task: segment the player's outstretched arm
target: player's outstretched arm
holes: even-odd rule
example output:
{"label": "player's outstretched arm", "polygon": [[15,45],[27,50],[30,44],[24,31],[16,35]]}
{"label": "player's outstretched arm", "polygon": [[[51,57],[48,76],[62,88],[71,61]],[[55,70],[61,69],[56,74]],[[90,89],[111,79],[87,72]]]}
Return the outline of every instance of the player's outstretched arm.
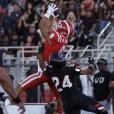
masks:
{"label": "player's outstretched arm", "polygon": [[82,70],[81,69],[81,74],[84,75],[90,75],[94,73],[96,69],[96,66],[94,62],[94,58],[90,57],[88,57],[88,65],[89,63],[88,67]]}
{"label": "player's outstretched arm", "polygon": [[48,80],[46,75],[42,74],[42,72],[39,72],[35,73],[31,75],[26,78],[21,82],[19,84],[16,88],[16,91],[19,96],[21,92],[25,90],[27,90],[31,88],[36,87],[40,85]]}
{"label": "player's outstretched arm", "polygon": [[20,111],[21,109],[21,113],[24,113],[25,111],[24,105],[23,104],[17,95],[17,94],[14,88],[10,78],[7,72],[4,67],[0,67],[0,74],[1,72],[0,79],[0,83],[4,89],[10,96],[13,102],[17,105],[18,105],[19,109]]}
{"label": "player's outstretched arm", "polygon": [[22,86],[18,84],[18,85],[15,89],[17,94],[19,95],[24,91],[22,87],[20,87]]}
{"label": "player's outstretched arm", "polygon": [[88,67],[80,70],[80,74],[83,75],[92,75],[93,74],[95,70],[94,71],[94,66],[88,66]]}
{"label": "player's outstretched arm", "polygon": [[1,72],[0,79],[0,83],[6,92],[13,98],[17,97],[16,96],[16,93],[13,87],[13,85],[9,76],[6,70],[4,69],[6,68],[0,67],[0,74]]}
{"label": "player's outstretched arm", "polygon": [[48,18],[44,16],[41,20],[39,24],[39,28],[43,36],[48,42],[51,46],[51,41],[48,34],[51,29],[52,25],[51,17],[49,20]]}
{"label": "player's outstretched arm", "polygon": [[56,16],[54,14],[56,10],[57,12],[58,8],[55,4],[50,3],[48,6],[47,10],[45,14],[41,20],[39,24],[39,27],[43,36],[48,42],[50,45],[51,43],[51,41],[49,37],[48,33],[51,29],[53,22],[53,20]]}
{"label": "player's outstretched arm", "polygon": [[38,53],[38,58],[40,62],[39,63],[42,70],[46,67],[41,53]]}

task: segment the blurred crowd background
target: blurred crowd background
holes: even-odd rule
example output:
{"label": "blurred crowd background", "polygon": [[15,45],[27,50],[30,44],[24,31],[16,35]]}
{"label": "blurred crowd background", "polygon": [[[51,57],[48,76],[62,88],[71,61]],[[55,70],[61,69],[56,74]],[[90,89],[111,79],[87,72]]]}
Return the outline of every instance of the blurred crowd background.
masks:
{"label": "blurred crowd background", "polygon": [[[113,21],[114,17],[114,0],[0,0],[0,46],[36,46],[40,45],[42,41],[41,36],[38,25],[40,20],[44,14],[45,14],[47,5],[51,2],[58,4],[60,8],[60,19],[67,19],[72,22],[75,26],[75,33],[74,37],[70,38],[69,41],[69,45],[73,45],[75,50],[76,49],[81,49],[89,45],[93,48],[96,46],[95,42],[97,38],[97,34],[102,30],[109,21]],[[8,50],[7,54],[8,53],[12,53],[15,55],[17,50]]]}

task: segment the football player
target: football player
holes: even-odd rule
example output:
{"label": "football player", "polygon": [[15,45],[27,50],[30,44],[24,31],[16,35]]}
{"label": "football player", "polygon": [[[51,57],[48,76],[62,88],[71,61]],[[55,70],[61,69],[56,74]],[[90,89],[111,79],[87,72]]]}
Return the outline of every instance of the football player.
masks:
{"label": "football player", "polygon": [[66,114],[80,114],[80,111],[81,109],[87,111],[93,112],[99,114],[108,114],[107,110],[106,112],[103,106],[99,103],[93,99],[89,97],[84,95],[82,92],[82,91],[78,85],[79,81],[79,76],[85,74],[89,74],[93,73],[94,67],[92,65],[85,69],[83,69],[83,70],[76,67],[74,66],[76,65],[66,65],[66,62],[63,56],[59,53],[53,53],[50,58],[49,65],[45,68],[45,72],[49,78],[51,78],[53,82],[54,83],[56,88],[60,94],[62,99],[63,107],[64,110]]}
{"label": "football player", "polygon": [[[72,37],[74,33],[74,26],[69,21],[65,20],[61,21],[63,20],[56,21],[57,20],[58,12],[57,14],[58,8],[54,3],[53,5],[52,3],[48,5],[48,8],[46,13],[42,19],[41,20],[39,24],[39,27],[42,34],[45,39],[45,41],[43,45],[43,49],[39,55],[39,57],[42,69],[43,68],[45,68],[45,64],[44,63],[49,61],[49,57],[51,53],[56,52],[58,52],[64,49],[65,45],[66,46],[68,42],[68,37]],[[53,29],[53,23],[55,22],[56,28]]]}
{"label": "football player", "polygon": [[[55,52],[62,51],[62,48],[63,50],[65,45],[66,47],[67,42],[65,43],[61,43],[62,41],[60,40],[65,40],[62,42],[68,41],[66,40],[69,40],[64,37],[62,37],[66,39],[61,39],[61,35],[65,35],[66,34],[68,38],[67,32],[68,34],[69,32],[69,36],[72,36],[73,34],[73,29],[72,27],[65,27],[70,25],[71,24],[66,25],[67,21],[65,20],[66,21],[61,21],[61,25],[58,27],[58,31],[61,31],[61,34],[59,39],[58,36],[59,35],[58,32],[54,31],[53,33],[58,33],[56,34],[54,34],[54,38],[50,40],[53,41],[53,44],[51,45],[49,45],[47,41],[46,43],[45,41],[44,46],[45,44],[44,48],[46,48],[42,51],[41,52],[42,56],[43,54],[43,60],[48,62],[49,61],[49,57],[52,52]],[[61,102],[61,99],[58,92],[57,91],[53,84],[52,80],[43,73],[42,74],[42,70],[39,65],[38,70],[38,72],[33,74],[29,76],[21,82],[17,88],[16,87],[17,93],[21,93],[23,90],[27,90],[31,88],[35,87],[42,84],[42,83],[47,82],[50,87],[54,92],[54,94]],[[61,106],[59,108],[59,114],[61,114],[62,113]],[[68,28],[68,30],[66,29]],[[59,100],[57,101],[59,102]],[[57,103],[59,104],[61,103]]]}
{"label": "football player", "polygon": [[[44,60],[47,64],[49,61],[49,56],[54,52],[61,52],[67,44],[68,40],[68,37],[72,37],[74,33],[74,27],[69,21],[65,20],[59,20],[57,24],[58,24],[57,27],[58,28],[52,29],[53,21],[55,19],[56,15],[53,13],[58,9],[57,6],[54,4],[49,4],[48,7],[48,9],[46,13],[40,22],[39,26],[43,36],[45,39],[45,41],[43,45],[43,49],[40,52],[39,56],[42,68],[45,68]],[[20,83],[16,90],[17,90],[18,93],[20,93],[24,90],[26,90],[33,87],[40,85],[45,82],[47,82],[51,88],[54,92],[55,96],[59,99],[60,99],[59,93],[57,91],[53,85],[53,83],[51,79],[44,73],[40,67],[38,67],[38,72],[29,76],[23,81]],[[61,113],[61,108],[59,112]],[[59,102],[59,100],[57,101]]]}

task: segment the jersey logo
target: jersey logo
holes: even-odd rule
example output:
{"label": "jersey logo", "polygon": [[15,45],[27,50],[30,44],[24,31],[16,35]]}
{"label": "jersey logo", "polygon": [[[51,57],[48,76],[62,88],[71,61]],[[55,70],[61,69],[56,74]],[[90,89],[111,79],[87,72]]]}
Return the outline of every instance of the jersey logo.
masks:
{"label": "jersey logo", "polygon": [[54,38],[54,33],[51,33],[50,35],[50,39]]}
{"label": "jersey logo", "polygon": [[99,78],[95,78],[94,83],[97,84],[103,84],[104,80],[104,77],[97,77]]}
{"label": "jersey logo", "polygon": [[65,75],[65,76],[61,85],[63,86],[60,88],[58,87],[60,84],[59,78],[57,77],[52,77],[52,80],[55,84],[55,86],[59,92],[63,91],[64,88],[68,88],[72,87],[72,83],[69,78],[69,75]]}

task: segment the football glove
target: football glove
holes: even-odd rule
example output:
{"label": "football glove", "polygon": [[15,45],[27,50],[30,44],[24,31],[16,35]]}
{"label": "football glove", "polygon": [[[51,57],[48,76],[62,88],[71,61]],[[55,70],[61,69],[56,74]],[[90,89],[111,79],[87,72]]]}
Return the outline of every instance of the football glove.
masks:
{"label": "football glove", "polygon": [[88,62],[89,64],[93,64],[94,66],[94,58],[90,57],[88,57]]}
{"label": "football glove", "polygon": [[94,58],[90,57],[88,57],[88,61],[90,69],[92,70],[94,68],[95,71],[97,68],[95,64],[95,62]]}
{"label": "football glove", "polygon": [[48,6],[47,11],[44,16],[47,16],[45,17],[50,18],[52,15],[55,19],[56,15],[53,13],[56,13],[54,12],[58,10],[58,9],[57,5],[52,3],[51,2]]}

